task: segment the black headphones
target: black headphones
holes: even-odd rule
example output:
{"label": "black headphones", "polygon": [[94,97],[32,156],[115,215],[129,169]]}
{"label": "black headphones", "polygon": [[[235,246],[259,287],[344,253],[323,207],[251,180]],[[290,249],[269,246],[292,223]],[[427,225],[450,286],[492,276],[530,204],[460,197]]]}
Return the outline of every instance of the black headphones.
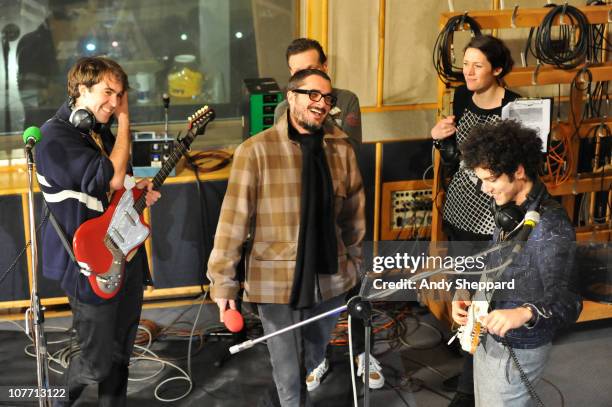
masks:
{"label": "black headphones", "polygon": [[89,135],[91,131],[95,131],[97,133],[101,133],[107,129],[110,129],[114,122],[115,116],[111,115],[107,123],[99,123],[92,112],[88,109],[83,107],[73,109],[69,117],[69,122],[82,133]]}
{"label": "black headphones", "polygon": [[515,231],[525,217],[525,214],[529,211],[537,210],[546,191],[545,185],[538,179],[535,182],[525,201],[520,205],[518,205],[512,201],[500,206],[497,205],[493,199],[491,199],[491,209],[496,226],[504,232],[509,233]]}
{"label": "black headphones", "polygon": [[86,108],[75,108],[71,113],[69,117],[69,122],[76,128],[83,133],[89,134],[89,132],[99,127],[94,115],[91,111]]}

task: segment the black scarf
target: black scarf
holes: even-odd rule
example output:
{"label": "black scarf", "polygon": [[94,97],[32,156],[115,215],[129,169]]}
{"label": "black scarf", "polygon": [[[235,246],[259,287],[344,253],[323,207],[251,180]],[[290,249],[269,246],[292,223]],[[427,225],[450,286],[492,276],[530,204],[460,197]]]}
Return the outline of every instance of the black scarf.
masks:
{"label": "black scarf", "polygon": [[323,147],[323,130],[318,131],[314,134],[300,134],[289,121],[289,137],[300,144],[302,156],[301,193],[300,222],[294,279],[290,299],[290,305],[295,309],[311,307],[316,303],[319,296],[317,274],[333,274],[337,272],[338,264],[337,244],[335,226],[333,183]]}

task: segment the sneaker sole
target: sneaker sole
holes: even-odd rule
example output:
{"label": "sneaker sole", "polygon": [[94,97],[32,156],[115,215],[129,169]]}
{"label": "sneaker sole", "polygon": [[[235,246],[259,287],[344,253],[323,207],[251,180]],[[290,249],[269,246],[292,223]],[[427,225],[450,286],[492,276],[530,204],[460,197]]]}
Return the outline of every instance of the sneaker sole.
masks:
{"label": "sneaker sole", "polygon": [[[310,384],[307,382],[306,381],[307,391],[313,391],[318,388],[321,384],[321,383],[331,370],[331,366],[330,366],[320,379],[318,383],[316,384]],[[316,382],[311,382],[314,383]]]}

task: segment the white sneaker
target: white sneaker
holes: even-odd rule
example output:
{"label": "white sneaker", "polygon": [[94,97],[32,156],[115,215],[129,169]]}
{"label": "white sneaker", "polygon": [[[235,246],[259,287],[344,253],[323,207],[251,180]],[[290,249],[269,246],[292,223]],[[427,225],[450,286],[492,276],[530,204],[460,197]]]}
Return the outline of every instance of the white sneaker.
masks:
{"label": "white sneaker", "polygon": [[327,372],[329,368],[329,364],[327,359],[325,358],[313,371],[309,373],[306,379],[307,390],[312,391],[317,388],[320,384],[322,379]]}
{"label": "white sneaker", "polygon": [[[383,387],[385,382],[384,377],[382,373],[382,368],[378,360],[371,355],[370,354],[369,361],[369,389],[379,389]],[[357,363],[358,365],[357,376],[362,376],[364,372],[365,368],[365,353],[361,353],[358,357]],[[365,383],[365,375],[363,378]]]}

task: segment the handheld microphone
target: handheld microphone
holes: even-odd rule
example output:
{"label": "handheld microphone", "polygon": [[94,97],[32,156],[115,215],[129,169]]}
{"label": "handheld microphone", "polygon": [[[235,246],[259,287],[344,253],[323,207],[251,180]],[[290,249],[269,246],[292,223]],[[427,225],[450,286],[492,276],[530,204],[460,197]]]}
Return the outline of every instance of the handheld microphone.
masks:
{"label": "handheld microphone", "polygon": [[23,134],[23,141],[27,150],[31,150],[37,142],[41,140],[42,136],[41,132],[39,128],[35,126],[31,126],[26,129]]}
{"label": "handheld microphone", "polygon": [[224,324],[229,331],[235,333],[239,332],[243,329],[244,325],[244,321],[241,313],[236,310],[232,309],[227,309],[223,315]]}
{"label": "handheld microphone", "polygon": [[523,225],[521,229],[518,233],[514,239],[517,243],[511,252],[514,254],[518,253],[521,249],[523,245],[527,240],[531,232],[540,221],[540,216],[538,212],[531,210],[526,213],[524,218]]}

